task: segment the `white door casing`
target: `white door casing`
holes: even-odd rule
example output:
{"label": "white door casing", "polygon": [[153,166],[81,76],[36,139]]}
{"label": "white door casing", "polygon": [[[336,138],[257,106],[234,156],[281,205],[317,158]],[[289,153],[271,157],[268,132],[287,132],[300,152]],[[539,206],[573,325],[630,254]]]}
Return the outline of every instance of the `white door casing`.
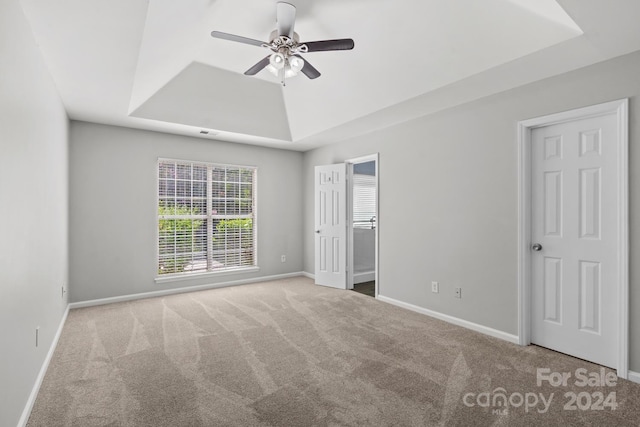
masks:
{"label": "white door casing", "polygon": [[[526,121],[520,123],[520,239],[519,256],[520,344],[534,343],[617,369],[619,376],[626,378],[628,353],[628,194],[626,100],[623,100]],[[532,250],[533,244],[541,244],[542,250]]]}
{"label": "white door casing", "polygon": [[315,201],[315,284],[345,289],[347,285],[346,268],[347,253],[346,249],[347,217],[346,194],[347,190],[346,177],[346,164],[337,164],[336,165],[316,166],[314,175],[315,183],[315,189],[314,193]]}

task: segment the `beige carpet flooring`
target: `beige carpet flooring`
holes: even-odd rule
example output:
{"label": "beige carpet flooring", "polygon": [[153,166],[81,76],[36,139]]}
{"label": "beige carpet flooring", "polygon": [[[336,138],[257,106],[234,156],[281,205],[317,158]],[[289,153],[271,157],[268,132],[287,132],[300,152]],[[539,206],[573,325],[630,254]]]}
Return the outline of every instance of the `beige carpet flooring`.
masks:
{"label": "beige carpet flooring", "polygon": [[[597,376],[598,366],[534,346],[524,348],[387,304],[357,293],[314,286],[306,277],[169,296],[81,309],[71,311],[32,412],[28,426],[431,426],[580,426],[640,426],[640,385],[619,379],[615,386],[576,386],[574,374],[579,367]],[[536,385],[537,367],[573,374],[566,386]],[[605,397],[615,395],[617,408],[599,407],[600,393]],[[583,393],[574,409],[565,409],[573,394]],[[539,396],[550,402],[546,412]],[[500,393],[508,397],[505,405],[501,405]]]}

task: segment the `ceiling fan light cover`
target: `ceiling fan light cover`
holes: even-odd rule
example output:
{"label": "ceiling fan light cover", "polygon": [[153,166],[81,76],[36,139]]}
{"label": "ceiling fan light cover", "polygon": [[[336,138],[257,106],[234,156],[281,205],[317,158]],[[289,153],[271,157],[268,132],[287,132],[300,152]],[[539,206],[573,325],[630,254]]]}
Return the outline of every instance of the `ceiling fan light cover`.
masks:
{"label": "ceiling fan light cover", "polygon": [[277,69],[273,66],[269,64],[266,68],[270,73],[277,77],[279,76],[279,74],[280,70]]}
{"label": "ceiling fan light cover", "polygon": [[289,67],[288,66],[285,70],[285,77],[288,78],[294,77],[298,75],[298,72]]}
{"label": "ceiling fan light cover", "polygon": [[300,57],[294,56],[292,56],[288,58],[288,62],[289,64],[291,69],[297,74],[304,66],[304,60]]}
{"label": "ceiling fan light cover", "polygon": [[284,55],[280,53],[273,53],[270,57],[269,61],[271,66],[277,70],[278,70],[282,69],[285,65],[286,63]]}

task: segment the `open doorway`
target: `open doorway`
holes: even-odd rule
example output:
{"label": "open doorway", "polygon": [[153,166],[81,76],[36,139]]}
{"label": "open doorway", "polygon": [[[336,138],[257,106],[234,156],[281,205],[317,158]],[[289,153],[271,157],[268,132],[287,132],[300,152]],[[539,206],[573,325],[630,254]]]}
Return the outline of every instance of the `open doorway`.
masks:
{"label": "open doorway", "polygon": [[378,170],[377,166],[378,154],[347,161],[349,178],[348,183],[348,248],[349,258],[348,263],[347,288],[366,295],[374,297],[378,295],[377,270],[378,207]]}

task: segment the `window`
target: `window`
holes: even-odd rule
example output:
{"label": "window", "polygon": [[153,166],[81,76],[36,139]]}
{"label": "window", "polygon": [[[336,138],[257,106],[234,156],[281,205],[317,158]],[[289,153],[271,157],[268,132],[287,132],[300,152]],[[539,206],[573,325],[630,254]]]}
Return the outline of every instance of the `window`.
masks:
{"label": "window", "polygon": [[158,167],[158,276],[236,270],[256,266],[256,239],[255,226],[256,222],[255,207],[256,169],[252,167],[221,165],[160,159]]}
{"label": "window", "polygon": [[369,229],[375,228],[376,220],[376,177],[371,175],[363,174],[353,174],[353,227]]}

